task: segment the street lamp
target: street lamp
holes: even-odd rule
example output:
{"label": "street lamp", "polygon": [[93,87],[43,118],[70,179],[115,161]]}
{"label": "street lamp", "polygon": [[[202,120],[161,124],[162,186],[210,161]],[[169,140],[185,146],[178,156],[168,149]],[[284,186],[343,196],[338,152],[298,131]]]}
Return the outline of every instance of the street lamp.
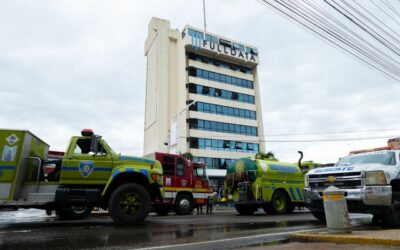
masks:
{"label": "street lamp", "polygon": [[[177,148],[179,151],[179,137],[180,139],[179,130],[179,118],[182,113],[183,112],[190,108],[193,105],[197,103],[197,100],[196,100],[194,101],[193,101],[184,107],[174,115],[170,118],[170,128],[169,147],[169,152],[172,153],[176,154],[177,152]],[[178,121],[174,122],[174,121],[176,117]],[[174,146],[175,150],[173,150],[172,146]]]}

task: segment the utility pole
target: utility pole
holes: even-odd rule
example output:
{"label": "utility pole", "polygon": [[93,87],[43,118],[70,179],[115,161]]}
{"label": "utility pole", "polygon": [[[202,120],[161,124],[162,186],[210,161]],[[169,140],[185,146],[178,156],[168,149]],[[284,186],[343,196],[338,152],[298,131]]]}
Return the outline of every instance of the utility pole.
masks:
{"label": "utility pole", "polygon": [[203,40],[206,40],[206,13],[205,0],[203,0],[203,11],[204,27],[204,31]]}
{"label": "utility pole", "polygon": [[[176,154],[179,150],[179,138],[180,140],[179,127],[180,117],[181,113],[187,110],[193,105],[197,103],[197,100],[193,101],[184,107],[174,115],[170,118],[170,127],[169,144],[168,142],[169,148],[169,153],[173,153]],[[171,150],[171,146],[172,146],[176,147],[177,151],[176,152],[172,152]],[[177,117],[177,121],[175,125],[173,121],[176,119]],[[174,132],[174,133],[172,132],[173,130]]]}

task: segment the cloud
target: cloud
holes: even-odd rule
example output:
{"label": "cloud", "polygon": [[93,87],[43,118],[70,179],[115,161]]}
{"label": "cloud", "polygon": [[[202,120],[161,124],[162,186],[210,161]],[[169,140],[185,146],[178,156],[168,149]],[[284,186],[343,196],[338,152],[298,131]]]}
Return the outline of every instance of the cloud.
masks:
{"label": "cloud", "polygon": [[[144,50],[148,22],[154,16],[170,20],[172,28],[182,29],[187,24],[203,28],[202,1],[165,1],[148,1],[85,1],[78,4],[67,1],[44,1],[38,2],[16,1],[0,3],[0,94],[2,102],[0,109],[0,127],[28,129],[50,144],[52,149],[64,150],[71,136],[79,133],[82,128],[90,127],[103,136],[118,151],[135,155],[142,155],[143,137],[146,61]],[[259,74],[265,134],[326,132],[396,128],[400,116],[397,86],[373,70],[315,38],[257,2],[235,1],[207,1],[207,30],[234,39],[257,46],[260,54]],[[334,162],[350,150],[385,145],[385,139],[368,141],[308,143],[266,143],[267,149],[274,151],[280,160],[297,161],[297,149],[305,150],[305,159],[326,162]],[[297,139],[322,137],[310,135],[290,138]]]}

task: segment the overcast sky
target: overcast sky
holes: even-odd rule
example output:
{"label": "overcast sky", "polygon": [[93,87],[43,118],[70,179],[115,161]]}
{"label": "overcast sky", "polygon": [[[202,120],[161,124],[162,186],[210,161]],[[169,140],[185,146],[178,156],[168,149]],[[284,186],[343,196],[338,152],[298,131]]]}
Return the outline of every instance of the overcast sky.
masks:
{"label": "overcast sky", "polygon": [[[49,144],[53,150],[64,151],[71,136],[79,134],[82,128],[91,128],[106,139],[116,151],[133,155],[142,155],[143,139],[146,61],[144,47],[148,24],[152,16],[170,20],[172,28],[182,29],[186,24],[202,28],[203,23],[202,0],[151,1],[0,1],[0,96],[2,103],[0,107],[0,128],[28,129]],[[207,31],[259,47],[260,56],[259,75],[267,152],[272,150],[281,161],[297,161],[297,150],[304,150],[305,159],[324,163],[337,161],[339,157],[347,155],[350,150],[385,146],[387,139],[400,134],[400,129],[381,132],[321,135],[309,135],[313,133],[394,129],[399,128],[400,107],[400,87],[378,73],[306,32],[256,1],[234,0],[207,0]],[[372,140],[328,142],[268,142],[272,140],[310,140],[372,137],[388,137]],[[279,134],[300,134],[309,134],[300,136],[272,136]]]}

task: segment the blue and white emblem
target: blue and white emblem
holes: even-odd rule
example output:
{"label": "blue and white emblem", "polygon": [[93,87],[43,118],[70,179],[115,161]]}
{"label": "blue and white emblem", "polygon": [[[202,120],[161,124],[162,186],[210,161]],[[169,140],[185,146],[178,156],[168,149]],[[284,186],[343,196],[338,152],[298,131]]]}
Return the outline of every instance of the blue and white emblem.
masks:
{"label": "blue and white emblem", "polygon": [[94,169],[94,162],[90,161],[84,161],[80,162],[79,170],[80,174],[84,177],[89,177],[92,173]]}

